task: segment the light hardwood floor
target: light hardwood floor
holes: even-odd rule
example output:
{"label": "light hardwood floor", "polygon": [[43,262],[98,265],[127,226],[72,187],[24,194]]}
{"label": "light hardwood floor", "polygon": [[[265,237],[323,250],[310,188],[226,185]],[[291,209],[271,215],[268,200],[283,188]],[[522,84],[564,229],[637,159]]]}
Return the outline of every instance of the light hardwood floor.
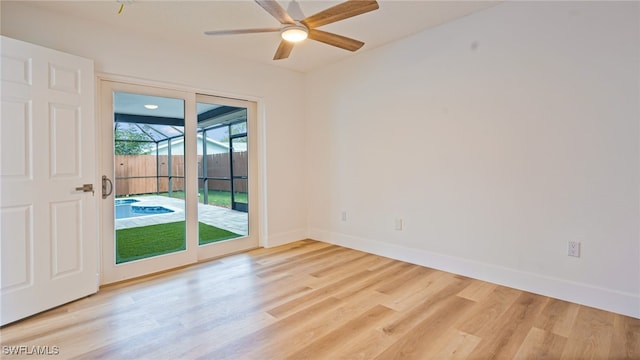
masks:
{"label": "light hardwood floor", "polygon": [[277,248],[262,249],[103,288],[99,293],[0,329],[3,359],[21,358],[5,353],[13,346],[40,347],[60,354],[38,357],[23,354],[22,358],[141,359],[484,359],[496,358],[565,359],[640,359],[640,320],[406,263],[315,241],[305,240]]}

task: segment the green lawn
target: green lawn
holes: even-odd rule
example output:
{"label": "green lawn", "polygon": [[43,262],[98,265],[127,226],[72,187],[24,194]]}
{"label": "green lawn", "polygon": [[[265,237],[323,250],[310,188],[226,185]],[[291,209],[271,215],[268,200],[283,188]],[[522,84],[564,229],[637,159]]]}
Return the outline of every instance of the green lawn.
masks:
{"label": "green lawn", "polygon": [[[222,207],[231,208],[231,192],[227,191],[209,190],[208,197],[208,203],[214,205]],[[242,202],[247,203],[247,193],[236,192],[236,202]],[[172,191],[172,198],[177,198],[184,199],[185,197],[184,191]],[[199,189],[199,202],[204,204],[204,193],[203,189]],[[137,195],[134,196],[156,195],[163,196],[168,196],[168,192],[164,192],[156,194],[156,193]]]}
{"label": "green lawn", "polygon": [[[185,249],[185,221],[116,230],[116,262],[117,264],[145,258],[169,253]],[[203,223],[199,223],[199,245],[235,238],[242,236],[232,232],[214,227]]]}

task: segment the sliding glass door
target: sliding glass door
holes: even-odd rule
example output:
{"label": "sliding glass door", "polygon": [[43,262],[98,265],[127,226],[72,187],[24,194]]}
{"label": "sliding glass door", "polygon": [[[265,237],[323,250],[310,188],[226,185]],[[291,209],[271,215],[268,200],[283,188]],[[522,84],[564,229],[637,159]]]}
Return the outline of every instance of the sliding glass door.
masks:
{"label": "sliding glass door", "polygon": [[257,190],[252,177],[257,167],[253,138],[255,129],[255,103],[195,94],[196,93],[107,81],[101,81],[101,117],[104,143],[103,150],[104,175],[113,183],[112,194],[103,200],[103,283],[113,282],[185,265],[203,259],[220,256],[258,246],[257,227]]}

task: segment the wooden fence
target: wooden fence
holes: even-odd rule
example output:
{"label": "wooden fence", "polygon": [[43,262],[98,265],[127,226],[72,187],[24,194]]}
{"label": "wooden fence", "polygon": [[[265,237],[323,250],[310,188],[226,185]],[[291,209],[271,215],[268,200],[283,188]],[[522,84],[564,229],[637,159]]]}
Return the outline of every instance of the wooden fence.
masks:
{"label": "wooden fence", "polygon": [[[184,191],[184,155],[173,155],[169,165],[169,156],[163,155],[115,155],[115,176],[116,180],[115,191],[117,196],[163,192],[167,192],[169,188],[169,177],[171,177],[172,191]],[[206,174],[208,189],[230,191],[230,158],[228,153],[209,155],[205,156],[207,169]],[[247,176],[248,162],[247,152],[233,152],[234,176]],[[203,156],[198,154],[198,166],[199,188],[203,188],[204,179],[203,164]],[[247,192],[247,180],[236,180],[234,185],[235,191]],[[216,180],[212,178],[223,178],[228,180]],[[171,171],[168,170],[171,164]]]}

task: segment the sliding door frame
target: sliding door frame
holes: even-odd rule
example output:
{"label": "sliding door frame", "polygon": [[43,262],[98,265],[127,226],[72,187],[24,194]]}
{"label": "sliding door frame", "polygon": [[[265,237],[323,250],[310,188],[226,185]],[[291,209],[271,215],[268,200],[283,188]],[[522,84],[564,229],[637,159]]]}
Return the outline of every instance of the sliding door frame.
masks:
{"label": "sliding door frame", "polygon": [[[248,236],[232,240],[213,243],[201,246],[198,252],[198,260],[204,260],[254,248],[260,245],[259,236],[259,225],[261,218],[259,214],[255,220],[255,216],[259,213],[258,181],[254,181],[253,177],[258,175],[258,151],[253,150],[258,148],[257,119],[257,103],[250,101],[226,98],[209,95],[199,94],[195,97],[198,103],[202,102],[206,103],[230,106],[247,109],[248,159],[248,172],[249,186],[248,193],[249,197],[248,206]],[[231,182],[235,181],[232,176]],[[229,134],[231,139],[233,135]]]}
{"label": "sliding door frame", "polygon": [[[106,176],[114,180],[114,156],[112,150],[108,151],[113,145],[113,116],[112,91],[137,92],[143,91],[147,94],[168,97],[177,97],[185,100],[185,192],[186,200],[193,199],[185,202],[187,250],[159,256],[157,261],[136,261],[129,263],[115,265],[114,245],[115,239],[114,233],[115,220],[113,208],[113,194],[103,200],[100,207],[100,237],[102,253],[101,285],[112,283],[150,274],[266,245],[266,190],[264,126],[263,105],[261,99],[227,94],[217,94],[213,91],[130,78],[107,74],[99,74],[97,84],[97,115],[99,119],[99,130],[101,155],[99,167]],[[249,189],[251,198],[249,206],[249,236],[241,239],[225,241],[207,246],[198,246],[198,191],[197,144],[197,112],[196,105],[199,99],[207,99],[247,108],[247,123],[250,146],[254,150],[249,153],[249,175],[251,180]]]}

